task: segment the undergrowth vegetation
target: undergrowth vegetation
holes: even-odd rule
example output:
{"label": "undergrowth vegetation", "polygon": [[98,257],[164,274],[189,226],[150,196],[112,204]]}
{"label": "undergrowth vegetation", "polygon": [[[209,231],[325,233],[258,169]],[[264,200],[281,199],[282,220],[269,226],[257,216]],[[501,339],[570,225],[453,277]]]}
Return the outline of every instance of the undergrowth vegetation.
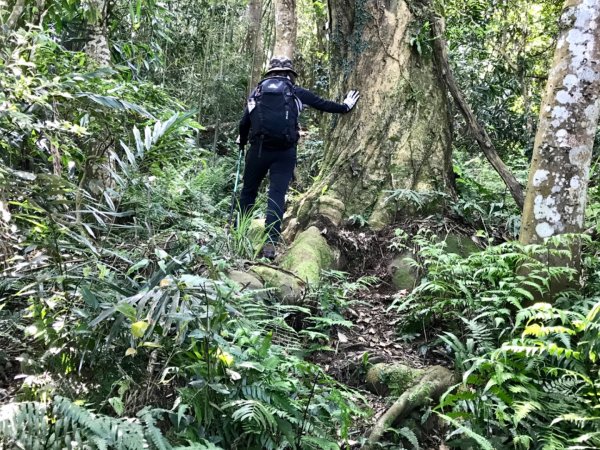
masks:
{"label": "undergrowth vegetation", "polygon": [[[598,314],[600,310],[600,247],[588,235],[565,236],[554,242],[556,250],[548,250],[547,246],[522,246],[512,242],[490,247],[465,257],[444,251],[444,245],[424,234],[416,237],[420,245],[420,265],[427,275],[418,287],[405,297],[399,297],[392,306],[402,314],[401,333],[431,331],[433,326],[442,329],[433,345],[441,345],[452,357],[455,368],[462,377],[462,382],[445,394],[436,410],[451,423],[454,430],[448,436],[450,444],[462,448],[513,449],[597,448],[600,443],[598,392],[599,370],[597,348],[600,330]],[[553,254],[568,253],[565,248],[583,242],[583,271],[578,289],[562,291],[550,304],[538,301],[554,282],[574,278],[575,269],[548,264]]]}
{"label": "undergrowth vegetation", "polygon": [[224,228],[230,205],[235,161],[230,157],[215,159],[213,153],[197,145],[196,135],[202,128],[184,108],[158,87],[129,79],[116,69],[96,69],[84,54],[66,51],[48,33],[20,32],[11,37],[12,49],[1,57],[3,163],[0,169],[2,204],[2,278],[0,282],[0,359],[3,365],[1,394],[15,399],[0,408],[0,443],[21,448],[64,448],[167,449],[178,445],[197,449],[236,448],[336,448],[348,438],[355,415],[364,415],[359,395],[334,381],[319,367],[306,361],[301,343],[307,337],[294,330],[285,319],[299,314],[319,325],[319,333],[328,325],[305,309],[276,303],[267,289],[260,297],[242,290],[224,275],[243,258],[255,259],[265,234],[246,233],[253,223],[249,217],[235,229]]}
{"label": "undergrowth vegetation", "polygon": [[[456,371],[458,381],[422,415],[388,431],[381,448],[424,448],[420,426],[436,416],[442,419],[430,433],[454,449],[541,450],[600,448],[600,196],[598,151],[593,154],[584,233],[549,239],[542,245],[518,245],[521,213],[501,180],[480,153],[459,117],[453,145],[453,192],[428,191],[393,180],[398,189],[383,192],[379,201],[401,204],[396,218],[419,217],[405,229],[368,231],[367,212],[341,220],[349,228],[340,230],[318,223],[325,238],[348,239],[340,257],[351,270],[355,254],[368,272],[351,279],[347,273],[333,269],[321,272],[319,284],[309,286],[286,270],[302,291],[298,303],[281,302],[276,286],[233,281],[232,273],[258,267],[275,271],[274,265],[258,256],[268,237],[259,221],[265,193],[250,214],[238,216],[233,191],[238,184],[235,122],[242,111],[255,51],[247,40],[246,0],[109,1],[105,11],[94,10],[94,1],[12,1],[0,1],[0,447],[26,449],[125,449],[272,450],[351,449],[366,443],[365,430],[373,419],[367,394],[344,385],[329,374],[347,329],[370,307],[370,298],[383,302],[391,298],[388,273],[378,272],[390,258],[408,256],[414,290],[402,289],[386,307],[397,316],[398,336],[386,332],[385,341],[403,350],[412,345],[436,349],[439,362]],[[511,171],[524,184],[542,91],[547,76],[561,1],[487,2],[480,0],[447,0],[433,3],[444,10],[456,78]],[[307,87],[325,95],[329,85],[327,37],[327,1],[298,0],[300,21],[298,67]],[[288,200],[294,203],[316,181],[328,177],[320,171],[327,133],[338,121],[304,113],[296,176]],[[109,65],[99,63],[85,49],[92,33],[103,26],[110,37]],[[479,243],[465,255],[452,252],[439,231],[449,224]],[[264,2],[262,29],[265,56],[275,40],[273,2]],[[429,21],[411,44],[421,58],[429,58]],[[351,373],[364,375],[381,356],[365,351]],[[369,177],[353,158],[347,162],[359,184]],[[358,255],[379,238],[393,236],[372,255]],[[362,1],[355,38],[370,19]],[[11,25],[9,9],[23,3],[20,20]],[[389,318],[369,316],[369,335],[378,332],[375,322]],[[315,354],[332,362],[319,365]],[[392,147],[405,139],[389,139]]]}

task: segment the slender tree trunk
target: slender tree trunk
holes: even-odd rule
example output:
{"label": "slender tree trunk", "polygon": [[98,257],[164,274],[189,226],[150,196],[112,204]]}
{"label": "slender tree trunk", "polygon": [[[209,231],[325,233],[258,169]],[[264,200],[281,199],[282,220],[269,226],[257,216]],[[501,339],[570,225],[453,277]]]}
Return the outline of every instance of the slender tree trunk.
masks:
{"label": "slender tree trunk", "polygon": [[248,6],[248,31],[246,39],[246,50],[251,59],[251,74],[249,82],[249,92],[253,89],[260,79],[264,61],[263,41],[261,32],[262,24],[263,0],[250,0]]}
{"label": "slender tree trunk", "polygon": [[462,92],[458,86],[448,63],[447,48],[444,37],[444,26],[441,19],[432,16],[431,25],[432,25],[433,43],[434,54],[437,65],[446,84],[455,102],[464,118],[470,132],[477,142],[485,156],[507,186],[515,202],[520,209],[523,209],[524,199],[523,188],[516,178],[500,158],[492,141],[485,129],[478,121],[470,106],[467,102]]}
{"label": "slender tree trunk", "polygon": [[297,26],[296,15],[296,0],[275,0],[275,43],[273,53],[274,56],[285,56],[293,60],[296,43]]}
{"label": "slender tree trunk", "polygon": [[23,13],[25,6],[25,0],[17,0],[6,23],[7,30],[12,30],[16,29],[19,19]]}
{"label": "slender tree trunk", "polygon": [[529,177],[520,237],[522,243],[541,243],[546,238],[560,234],[581,232],[584,227],[584,217],[593,145],[600,109],[600,1],[576,0],[567,0],[560,20],[561,29],[541,108]]}
{"label": "slender tree trunk", "polygon": [[90,23],[90,39],[86,44],[84,50],[86,54],[87,54],[101,66],[110,66],[110,50],[108,38],[108,30],[106,24],[106,20],[108,0],[89,0],[89,2],[96,11],[97,15],[97,19],[94,23]]}
{"label": "slender tree trunk", "polygon": [[290,226],[289,236],[324,217],[337,226],[345,216],[359,215],[367,220],[371,228],[378,229],[392,222],[401,207],[403,214],[409,214],[409,205],[390,200],[391,191],[447,191],[450,185],[450,125],[445,87],[437,75],[431,57],[419,55],[410,43],[410,29],[420,29],[425,19],[425,11],[415,9],[411,11],[404,0],[381,2],[377,1],[331,0],[329,4],[332,27],[331,45],[332,69],[332,89],[338,102],[349,89],[360,89],[361,98],[354,110],[346,115],[331,117],[333,129],[329,132],[321,172],[314,184],[296,206]]}

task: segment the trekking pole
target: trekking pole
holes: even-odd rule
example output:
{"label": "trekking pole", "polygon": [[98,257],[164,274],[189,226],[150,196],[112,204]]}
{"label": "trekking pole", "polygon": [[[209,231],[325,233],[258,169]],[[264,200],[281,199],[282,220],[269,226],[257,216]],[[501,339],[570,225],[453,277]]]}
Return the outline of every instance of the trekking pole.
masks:
{"label": "trekking pole", "polygon": [[228,225],[232,227],[235,206],[236,200],[236,196],[239,183],[239,178],[241,169],[241,165],[242,157],[244,150],[241,145],[239,148],[239,153],[237,162],[237,166],[235,180],[230,209]]}

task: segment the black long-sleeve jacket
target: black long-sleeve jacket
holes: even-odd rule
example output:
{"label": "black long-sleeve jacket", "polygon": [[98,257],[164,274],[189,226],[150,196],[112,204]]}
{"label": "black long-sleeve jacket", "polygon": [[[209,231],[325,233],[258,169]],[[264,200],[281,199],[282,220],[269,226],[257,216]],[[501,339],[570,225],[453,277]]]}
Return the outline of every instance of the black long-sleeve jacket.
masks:
{"label": "black long-sleeve jacket", "polygon": [[[296,96],[303,104],[314,108],[321,111],[332,113],[347,113],[349,110],[346,104],[338,103],[328,100],[322,98],[308,90],[298,86],[294,86],[294,92]],[[240,145],[244,146],[248,143],[248,138],[251,126],[250,114],[246,105],[239,127]]]}

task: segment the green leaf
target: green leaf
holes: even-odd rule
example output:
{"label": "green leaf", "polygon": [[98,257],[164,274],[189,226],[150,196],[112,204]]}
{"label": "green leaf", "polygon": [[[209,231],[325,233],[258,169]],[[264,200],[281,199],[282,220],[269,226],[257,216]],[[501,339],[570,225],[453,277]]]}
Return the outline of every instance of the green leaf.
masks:
{"label": "green leaf", "polygon": [[110,96],[105,96],[87,92],[76,93],[76,97],[88,99],[102,106],[112,109],[126,111],[132,111],[151,119],[155,119],[155,117],[142,107],[133,103]]}
{"label": "green leaf", "polygon": [[112,397],[108,399],[109,404],[111,405],[115,412],[118,416],[122,416],[124,413],[124,405],[123,400],[117,397]]}
{"label": "green leaf", "polygon": [[120,312],[126,317],[133,322],[136,318],[137,313],[135,307],[128,303],[122,303],[118,305],[117,304],[116,309],[119,313]]}
{"label": "green leaf", "polygon": [[143,337],[149,325],[148,322],[144,321],[138,321],[134,323],[133,322],[130,328],[132,334],[135,338],[139,338]]}
{"label": "green leaf", "polygon": [[218,393],[226,395],[230,394],[230,390],[223,384],[219,383],[209,383],[208,386],[214,391]]}
{"label": "green leaf", "polygon": [[258,353],[261,358],[262,358],[266,357],[271,346],[271,344],[273,333],[269,331],[265,337],[262,343]]}
{"label": "green leaf", "polygon": [[93,308],[97,308],[99,305],[99,303],[95,295],[91,292],[89,288],[85,287],[82,287],[81,290],[82,297],[85,303]]}
{"label": "green leaf", "polygon": [[142,268],[143,268],[147,267],[150,261],[148,259],[144,258],[136,263],[128,269],[127,274],[128,275]]}

